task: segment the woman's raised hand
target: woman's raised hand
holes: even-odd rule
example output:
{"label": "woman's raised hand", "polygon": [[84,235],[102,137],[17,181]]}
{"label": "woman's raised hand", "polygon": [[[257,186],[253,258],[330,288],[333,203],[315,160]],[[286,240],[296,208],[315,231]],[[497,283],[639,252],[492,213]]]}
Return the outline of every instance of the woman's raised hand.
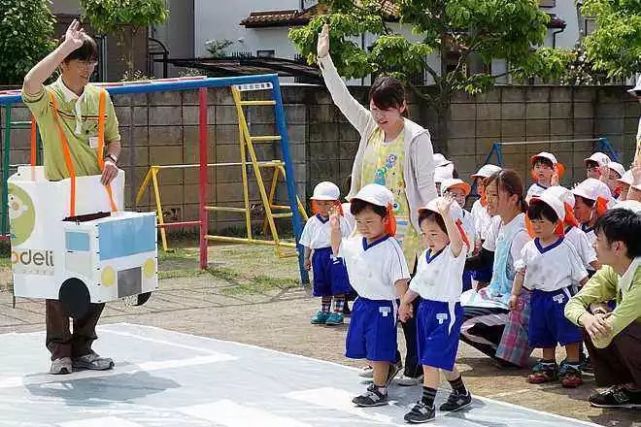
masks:
{"label": "woman's raised hand", "polygon": [[327,56],[329,52],[329,24],[324,24],[322,30],[319,34],[317,46],[317,57],[320,58]]}

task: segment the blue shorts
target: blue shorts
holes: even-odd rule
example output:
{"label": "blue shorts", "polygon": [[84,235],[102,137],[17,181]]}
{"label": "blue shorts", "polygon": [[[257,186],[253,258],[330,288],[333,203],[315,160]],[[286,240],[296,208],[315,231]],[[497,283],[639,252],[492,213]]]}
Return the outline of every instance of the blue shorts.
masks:
{"label": "blue shorts", "polygon": [[380,300],[371,300],[358,297],[354,303],[349,327],[346,340],[346,357],[354,359],[366,359],[372,361],[386,361],[392,363],[396,362],[397,335],[396,314],[396,309],[394,301]]}
{"label": "blue shorts", "polygon": [[568,320],[564,314],[564,309],[571,295],[571,288],[566,288],[551,292],[536,290],[532,291],[531,304],[531,313],[529,321],[528,336],[529,346],[535,348],[551,348],[559,345],[564,346],[570,344],[582,342],[582,336],[581,329]]}
{"label": "blue shorts", "polygon": [[313,295],[317,297],[324,297],[345,294],[352,291],[349,281],[346,267],[340,258],[336,259],[332,257],[332,248],[322,248],[320,249],[314,249],[312,260],[313,282]]}
{"label": "blue shorts", "polygon": [[421,365],[429,366],[449,371],[453,369],[458,349],[460,333],[464,312],[460,303],[448,303],[429,300],[422,300],[419,306],[417,316],[417,331],[418,355]]}
{"label": "blue shorts", "polygon": [[472,283],[473,271],[471,270],[467,270],[467,269],[463,271],[462,284],[463,282],[462,291],[463,292],[472,289]]}

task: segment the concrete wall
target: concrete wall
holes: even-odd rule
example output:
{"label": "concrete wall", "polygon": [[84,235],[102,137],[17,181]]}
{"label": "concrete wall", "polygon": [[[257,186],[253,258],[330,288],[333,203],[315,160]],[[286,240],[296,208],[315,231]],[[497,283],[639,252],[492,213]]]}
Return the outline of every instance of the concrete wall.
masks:
{"label": "concrete wall", "polygon": [[[605,136],[621,154],[625,166],[631,162],[640,109],[638,104],[626,94],[624,87],[594,87],[574,88],[538,87],[500,87],[478,98],[459,94],[453,99],[448,122],[448,143],[441,147],[454,162],[464,180],[483,163],[493,143],[499,141],[529,141],[591,138]],[[193,164],[198,162],[198,116],[197,93],[190,91],[114,97],[123,143],[122,166],[127,173],[127,201],[131,201],[150,165]],[[283,86],[289,135],[299,193],[303,199],[319,181],[328,180],[338,183],[344,195],[358,143],[359,136],[334,105],[325,88],[307,85]],[[208,115],[209,131],[208,158],[210,162],[239,162],[237,115],[228,90],[210,90]],[[504,147],[505,163],[528,178],[529,156],[543,150],[554,152],[568,170],[563,183],[570,185],[584,178],[583,159],[591,153],[593,143],[549,143]],[[168,220],[189,220],[198,218],[198,169],[194,169],[163,170],[160,175],[162,201]],[[239,167],[210,169],[209,175],[208,204],[242,207],[242,187]],[[268,107],[251,107],[248,116],[253,136],[273,134],[273,114]],[[28,130],[13,130],[12,135],[11,164],[26,163],[29,159]],[[436,140],[438,124],[433,113],[410,96],[410,117],[430,129]],[[211,227],[220,230],[242,225],[242,217],[236,214],[211,214]],[[261,144],[257,149],[260,160],[280,159],[278,144]],[[27,120],[29,115],[23,105],[13,108],[13,120]],[[261,212],[256,184],[252,183],[250,194],[256,213]],[[367,87],[351,87],[351,92],[362,102],[366,101]],[[138,207],[145,210],[153,210],[153,200],[148,192]],[[286,193],[281,186],[278,193],[279,201],[284,202]],[[5,122],[3,110],[2,127]]]}

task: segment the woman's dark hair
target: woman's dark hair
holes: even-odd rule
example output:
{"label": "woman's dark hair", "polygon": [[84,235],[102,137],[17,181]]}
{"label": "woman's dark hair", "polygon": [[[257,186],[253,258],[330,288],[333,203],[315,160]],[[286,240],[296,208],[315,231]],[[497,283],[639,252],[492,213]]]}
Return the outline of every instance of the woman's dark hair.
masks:
{"label": "woman's dark hair", "polygon": [[445,233],[447,233],[447,229],[442,216],[436,212],[425,210],[420,211],[418,220],[419,222],[419,226],[426,220],[432,221],[437,223],[440,229]]}
{"label": "woman's dark hair", "polygon": [[358,199],[354,198],[350,200],[350,210],[351,214],[355,216],[368,208],[370,208],[374,213],[378,215],[382,218],[386,217],[387,213],[387,208],[369,203],[365,201]]}
{"label": "woman's dark hair", "polygon": [[401,108],[405,100],[405,90],[403,84],[398,79],[388,76],[379,76],[374,82],[370,88],[369,93],[369,100],[373,102],[380,110],[387,110],[391,108]]}
{"label": "woman's dark hair", "polygon": [[485,179],[484,184],[486,188],[493,182],[497,180],[497,186],[499,190],[508,193],[509,196],[516,195],[518,196],[518,201],[520,212],[527,212],[528,206],[523,194],[524,190],[523,183],[519,175],[514,170],[508,169],[503,169],[500,171],[496,172]]}
{"label": "woman's dark hair", "polygon": [[598,219],[595,226],[595,233],[603,233],[609,245],[616,241],[621,241],[626,245],[627,251],[626,256],[631,259],[641,256],[641,239],[638,237],[641,236],[641,214],[625,209],[611,209]]}
{"label": "woman's dark hair", "polygon": [[575,195],[575,202],[577,198],[578,199],[582,199],[580,200],[586,205],[591,208],[594,206],[595,202],[595,201],[581,196]]}
{"label": "woman's dark hair", "polygon": [[588,169],[595,168],[599,167],[599,163],[593,160],[586,160],[585,163],[586,168]]}
{"label": "woman's dark hair", "polygon": [[67,63],[72,60],[89,61],[98,61],[98,48],[96,43],[94,39],[89,36],[85,34],[83,37],[83,42],[82,46],[72,52],[65,58],[63,62]]}
{"label": "woman's dark hair", "polygon": [[555,224],[559,219],[554,209],[545,203],[541,202],[535,202],[528,205],[527,215],[530,220],[538,220],[545,219]]}

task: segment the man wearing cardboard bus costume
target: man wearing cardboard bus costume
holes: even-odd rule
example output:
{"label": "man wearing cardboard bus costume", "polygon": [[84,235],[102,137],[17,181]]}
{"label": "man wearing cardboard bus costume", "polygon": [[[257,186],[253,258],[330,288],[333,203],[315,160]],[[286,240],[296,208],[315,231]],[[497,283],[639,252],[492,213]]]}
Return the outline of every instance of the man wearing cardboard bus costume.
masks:
{"label": "man wearing cardboard bus costume", "polygon": [[[109,184],[118,174],[117,161],[121,150],[118,123],[113,105],[106,91],[88,83],[97,63],[97,43],[82,30],[75,19],[67,30],[63,42],[52,52],[29,71],[25,77],[22,89],[22,98],[38,122],[44,150],[44,169],[47,180],[54,181],[70,178],[66,162],[72,161],[76,176],[101,175],[102,184]],[[46,300],[46,345],[51,353],[52,366],[50,370],[51,374],[69,374],[74,369],[106,370],[113,367],[113,360],[98,356],[91,348],[92,342],[97,338],[95,328],[105,304],[91,304],[86,315],[73,321],[73,333],[70,332],[69,317],[58,300]],[[106,149],[102,171],[98,163],[98,121],[101,101],[105,112],[104,127],[104,137]],[[42,85],[58,68],[62,72],[59,78],[48,86]],[[66,157],[60,139],[67,139],[70,156]]]}

